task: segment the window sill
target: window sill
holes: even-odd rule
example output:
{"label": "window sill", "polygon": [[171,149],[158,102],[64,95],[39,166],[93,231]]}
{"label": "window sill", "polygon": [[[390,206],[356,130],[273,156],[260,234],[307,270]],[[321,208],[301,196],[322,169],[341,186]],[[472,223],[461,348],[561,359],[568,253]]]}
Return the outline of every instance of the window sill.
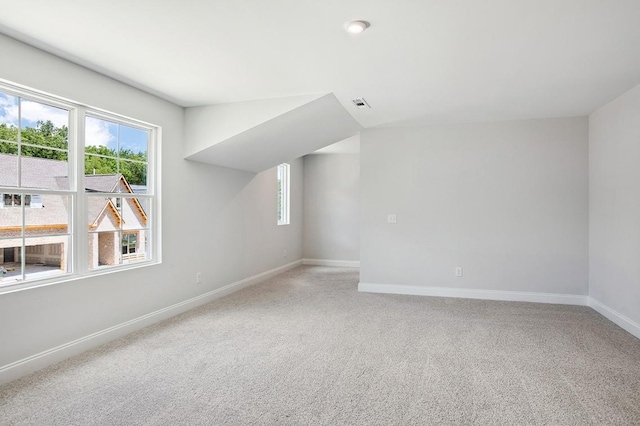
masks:
{"label": "window sill", "polygon": [[71,274],[59,275],[54,277],[22,282],[18,281],[13,284],[6,284],[6,281],[0,281],[0,295],[18,292],[43,287],[70,282],[116,273],[162,264],[160,260],[148,260],[150,261],[140,262],[123,266],[108,266],[90,271],[84,274]]}

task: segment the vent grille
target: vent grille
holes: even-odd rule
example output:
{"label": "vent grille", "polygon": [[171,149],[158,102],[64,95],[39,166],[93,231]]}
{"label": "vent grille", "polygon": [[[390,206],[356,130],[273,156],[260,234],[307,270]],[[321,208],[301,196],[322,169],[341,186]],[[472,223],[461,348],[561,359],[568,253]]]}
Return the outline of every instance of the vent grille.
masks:
{"label": "vent grille", "polygon": [[369,109],[371,108],[364,98],[355,98],[357,99],[353,99],[352,101],[357,108],[360,109]]}

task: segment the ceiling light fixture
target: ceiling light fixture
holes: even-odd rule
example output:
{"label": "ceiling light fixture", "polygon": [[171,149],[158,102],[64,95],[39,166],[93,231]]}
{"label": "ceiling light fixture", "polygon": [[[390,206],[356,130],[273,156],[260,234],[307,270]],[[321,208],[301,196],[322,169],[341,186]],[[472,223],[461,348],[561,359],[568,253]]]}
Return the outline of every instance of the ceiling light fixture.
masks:
{"label": "ceiling light fixture", "polygon": [[370,23],[366,21],[358,20],[354,20],[345,24],[345,30],[350,33],[354,34],[358,34],[364,32],[370,25]]}

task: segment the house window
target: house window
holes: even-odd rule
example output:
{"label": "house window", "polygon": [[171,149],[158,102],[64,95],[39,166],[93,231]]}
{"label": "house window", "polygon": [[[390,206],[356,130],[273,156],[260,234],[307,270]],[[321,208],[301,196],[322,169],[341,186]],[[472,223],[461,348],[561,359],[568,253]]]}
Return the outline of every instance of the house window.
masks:
{"label": "house window", "polygon": [[137,235],[135,232],[130,234],[123,234],[122,239],[122,254],[124,255],[136,253]]}
{"label": "house window", "polygon": [[27,193],[24,197],[20,194],[3,194],[2,197],[3,201],[1,207],[17,207],[21,206],[24,199],[24,205],[31,208],[41,208],[41,198],[35,198],[41,196],[34,196],[36,202],[32,203],[32,195]]}
{"label": "house window", "polygon": [[290,165],[285,163],[284,163],[277,166],[277,225],[286,225],[290,223]]}
{"label": "house window", "polygon": [[[32,282],[45,280],[54,281],[60,276],[92,274],[106,268],[129,268],[132,263],[147,264],[158,261],[155,222],[156,197],[155,190],[154,160],[157,150],[156,127],[58,99],[0,83],[0,191],[1,197],[0,234],[0,265],[11,271],[0,280],[0,292],[10,286],[28,287]],[[122,258],[133,253],[136,257]]]}
{"label": "house window", "polygon": [[19,194],[3,194],[3,207],[19,207],[21,204],[21,195]]}

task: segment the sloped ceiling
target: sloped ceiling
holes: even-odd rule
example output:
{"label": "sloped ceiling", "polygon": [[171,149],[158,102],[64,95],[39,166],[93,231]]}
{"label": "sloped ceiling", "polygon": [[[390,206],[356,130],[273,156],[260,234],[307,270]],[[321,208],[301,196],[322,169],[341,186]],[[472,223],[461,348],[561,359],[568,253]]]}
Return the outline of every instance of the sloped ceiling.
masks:
{"label": "sloped ceiling", "polygon": [[257,173],[357,134],[362,127],[344,108],[333,94],[327,94],[267,100],[263,101],[216,105],[208,107],[187,108],[185,114],[185,132],[186,159]]}

